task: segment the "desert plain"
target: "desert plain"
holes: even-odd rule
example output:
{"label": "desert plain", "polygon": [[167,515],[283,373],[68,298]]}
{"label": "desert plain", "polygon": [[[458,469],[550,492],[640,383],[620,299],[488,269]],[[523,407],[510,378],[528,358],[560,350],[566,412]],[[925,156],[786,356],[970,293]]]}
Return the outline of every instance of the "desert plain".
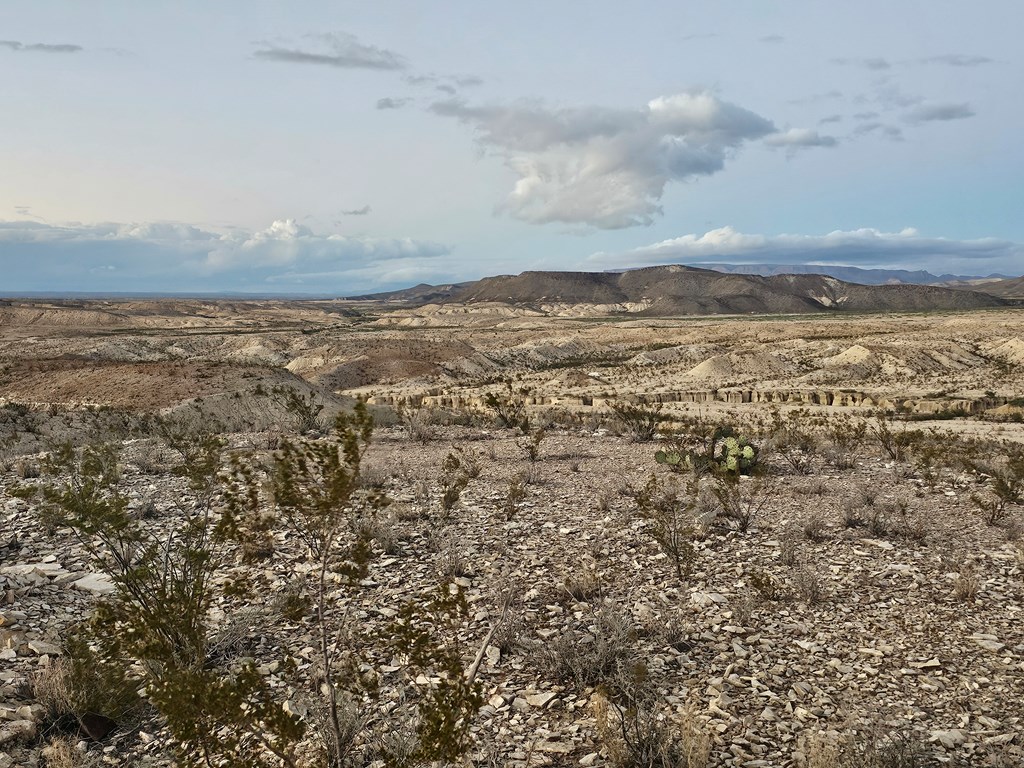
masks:
{"label": "desert plain", "polygon": [[[66,523],[43,490],[74,488],[73,464],[53,465],[60,446],[116,445],[116,492],[129,518],[156,541],[170,541],[199,510],[217,520],[229,505],[232,459],[253,468],[254,488],[269,486],[283,445],[324,444],[335,416],[364,401],[376,425],[360,464],[353,504],[373,513],[348,515],[338,539],[368,542],[365,570],[352,582],[327,557],[319,577],[308,541],[287,525],[260,531],[259,545],[223,548],[204,617],[203,669],[228,679],[247,667],[303,732],[280,754],[264,749],[265,765],[428,765],[416,744],[431,691],[469,669],[480,699],[460,720],[460,753],[446,764],[510,766],[1012,766],[1024,764],[1024,572],[1021,445],[1024,441],[1024,314],[1013,308],[917,313],[650,317],[578,305],[525,307],[495,302],[409,306],[361,301],[25,300],[0,305],[0,766],[203,764],[171,731],[146,686],[153,670],[138,659],[125,661],[139,691],[130,714],[100,713],[70,681],[69,643],[100,602],[120,599],[116,569],[95,536]],[[464,602],[447,622],[430,622],[432,641],[462,665],[456,674],[420,661],[388,640],[407,605],[425,605],[440,588]],[[201,490],[180,470],[189,448],[212,436],[219,440],[214,481]],[[322,712],[334,684],[353,735],[342,764]],[[722,454],[729,439],[752,448],[752,465],[731,473]],[[254,584],[255,599],[222,589],[231,580]],[[330,684],[354,658],[358,681]],[[638,433],[630,414],[655,420],[654,434]],[[271,516],[282,498],[269,493],[255,502]],[[251,721],[236,732],[251,746],[260,723]]]}

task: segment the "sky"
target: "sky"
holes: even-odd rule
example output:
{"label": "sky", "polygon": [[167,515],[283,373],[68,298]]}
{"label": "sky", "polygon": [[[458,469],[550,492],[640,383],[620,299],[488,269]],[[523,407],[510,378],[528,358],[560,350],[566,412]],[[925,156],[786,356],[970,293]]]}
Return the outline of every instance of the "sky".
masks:
{"label": "sky", "polygon": [[1019,31],[1024,28],[1024,5],[1017,0],[862,0],[856,3],[797,0],[480,2],[476,0],[403,1],[124,0],[0,2],[0,291],[150,291],[348,294],[542,269],[589,271],[671,263],[839,264],[973,275],[1024,273],[1024,103]]}

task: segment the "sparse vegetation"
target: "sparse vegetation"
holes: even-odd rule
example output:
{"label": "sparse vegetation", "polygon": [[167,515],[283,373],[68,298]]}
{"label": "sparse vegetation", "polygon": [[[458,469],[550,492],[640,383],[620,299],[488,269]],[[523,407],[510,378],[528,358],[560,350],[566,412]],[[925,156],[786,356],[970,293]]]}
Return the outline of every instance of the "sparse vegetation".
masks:
{"label": "sparse vegetation", "polygon": [[[564,319],[558,331],[534,337],[535,316],[426,318],[424,327],[366,322],[342,301],[326,327],[274,335],[273,347],[302,365],[239,364],[235,359],[191,367],[190,357],[237,355],[262,329],[207,333],[194,327],[173,334],[174,353],[187,359],[157,362],[172,337],[154,326],[125,347],[118,331],[69,339],[96,358],[68,360],[83,381],[101,373],[108,347],[129,360],[110,365],[129,382],[143,368],[154,389],[174,383],[173,394],[147,399],[145,413],[120,407],[53,406],[25,397],[0,411],[0,716],[35,719],[38,733],[2,745],[17,765],[257,765],[304,768],[477,765],[539,768],[541,765],[887,767],[1017,763],[1015,676],[1007,661],[1022,642],[1012,608],[1021,586],[1020,428],[995,420],[1018,393],[1011,377],[992,385],[987,361],[996,325],[972,331],[973,316],[956,316],[957,338],[932,317],[905,316],[897,340],[877,320],[847,313],[805,321]],[[937,353],[904,386],[875,371],[855,386],[868,392],[831,385],[850,373],[838,363],[820,364],[869,331],[888,361],[932,333]],[[654,443],[649,448],[607,402],[648,411],[639,422]],[[361,406],[332,428],[325,415],[373,387],[372,405]],[[900,706],[866,726],[883,691]],[[113,593],[95,596],[75,581],[113,583]],[[281,406],[291,388],[302,402],[296,414]],[[10,391],[26,373],[0,373]],[[31,379],[42,394],[51,369]]]}
{"label": "sparse vegetation", "polygon": [[657,432],[659,426],[665,418],[661,405],[647,406],[626,402],[614,402],[609,404],[612,411],[632,440],[636,442],[647,442],[653,439]]}

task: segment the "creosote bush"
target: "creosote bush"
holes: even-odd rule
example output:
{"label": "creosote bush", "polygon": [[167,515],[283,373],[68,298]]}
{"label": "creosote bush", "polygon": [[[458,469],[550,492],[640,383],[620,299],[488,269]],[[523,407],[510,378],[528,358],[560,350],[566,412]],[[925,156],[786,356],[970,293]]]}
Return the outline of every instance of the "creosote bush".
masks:
{"label": "creosote bush", "polygon": [[648,522],[648,527],[652,536],[672,562],[678,579],[685,580],[690,574],[697,559],[695,512],[700,492],[700,475],[691,475],[685,486],[681,488],[679,482],[659,483],[656,477],[652,476],[647,484],[635,493],[634,498],[640,517]]}
{"label": "creosote bush", "polygon": [[526,410],[524,397],[529,393],[528,389],[523,388],[516,392],[509,380],[506,384],[506,391],[501,393],[489,392],[484,397],[485,406],[492,412],[500,425],[506,428],[519,429],[524,435],[528,434],[530,425]]}
{"label": "creosote bush", "polygon": [[971,494],[972,501],[989,525],[997,525],[1006,520],[1012,507],[1024,505],[1024,451],[1021,447],[1005,443],[994,446],[997,450],[993,456],[964,456],[960,461],[986,485],[984,492]]}
{"label": "creosote bush", "polygon": [[635,442],[650,442],[657,433],[658,427],[665,417],[662,413],[662,406],[659,404],[648,406],[626,402],[615,402],[610,404],[610,408],[622,425],[629,437]]}
{"label": "creosote bush", "polygon": [[[393,657],[405,659],[415,693],[402,715],[415,723],[415,749],[400,762],[406,766],[456,759],[466,747],[469,724],[481,701],[475,668],[464,669],[452,628],[466,612],[464,596],[444,585],[422,602],[403,605],[385,638],[361,636],[346,620],[338,595],[356,588],[373,556],[371,523],[388,502],[380,492],[360,482],[360,464],[372,434],[372,421],[360,402],[352,415],[340,415],[329,439],[283,440],[269,464],[236,454],[224,470],[222,442],[212,435],[187,435],[172,424],[163,430],[181,460],[175,471],[190,487],[176,524],[162,534],[130,513],[120,481],[117,450],[109,446],[55,449],[45,464],[51,481],[32,490],[45,510],[72,530],[98,567],[110,576],[116,591],[99,604],[87,626],[68,641],[66,657],[55,665],[52,679],[37,684],[54,717],[75,717],[84,731],[100,715],[113,727],[147,705],[156,709],[176,744],[179,766],[299,766],[296,748],[311,726],[325,745],[324,765],[340,768],[364,764],[376,739],[372,733],[353,736],[350,702],[375,693],[376,676],[364,653],[373,644],[387,644]],[[251,659],[232,651],[230,618],[212,609],[224,601],[248,601],[269,588],[257,573],[249,583],[234,570],[238,558],[256,559],[252,548],[238,547],[246,541],[273,540],[277,532],[287,532],[286,540],[301,542],[307,564],[278,613],[311,623],[316,638],[321,717],[308,719],[283,706],[288,688],[274,688]],[[295,660],[282,652],[276,675],[297,685]],[[362,724],[379,732],[396,730],[388,719]],[[249,622],[271,621],[270,611],[246,614]],[[383,755],[387,765],[399,765],[397,756]],[[259,557],[279,557],[273,548]],[[436,681],[416,688],[417,679]]]}

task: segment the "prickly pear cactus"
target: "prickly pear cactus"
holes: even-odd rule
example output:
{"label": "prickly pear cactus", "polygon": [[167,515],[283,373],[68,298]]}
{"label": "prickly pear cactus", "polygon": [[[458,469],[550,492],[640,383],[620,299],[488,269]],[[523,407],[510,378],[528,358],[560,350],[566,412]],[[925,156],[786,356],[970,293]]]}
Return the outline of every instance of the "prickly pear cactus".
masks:
{"label": "prickly pear cactus", "polygon": [[655,461],[677,471],[687,470],[702,473],[710,471],[736,475],[751,474],[757,465],[758,449],[745,438],[737,435],[729,426],[717,431],[707,452],[688,450],[658,450],[655,454]]}
{"label": "prickly pear cactus", "polygon": [[667,451],[663,450],[658,450],[655,454],[656,463],[669,465],[669,466],[674,468],[684,461],[685,455],[675,450]]}
{"label": "prickly pear cactus", "polygon": [[720,445],[716,460],[720,470],[732,474],[749,474],[755,467],[757,460],[757,449],[744,438],[740,437],[729,436],[724,439]]}

